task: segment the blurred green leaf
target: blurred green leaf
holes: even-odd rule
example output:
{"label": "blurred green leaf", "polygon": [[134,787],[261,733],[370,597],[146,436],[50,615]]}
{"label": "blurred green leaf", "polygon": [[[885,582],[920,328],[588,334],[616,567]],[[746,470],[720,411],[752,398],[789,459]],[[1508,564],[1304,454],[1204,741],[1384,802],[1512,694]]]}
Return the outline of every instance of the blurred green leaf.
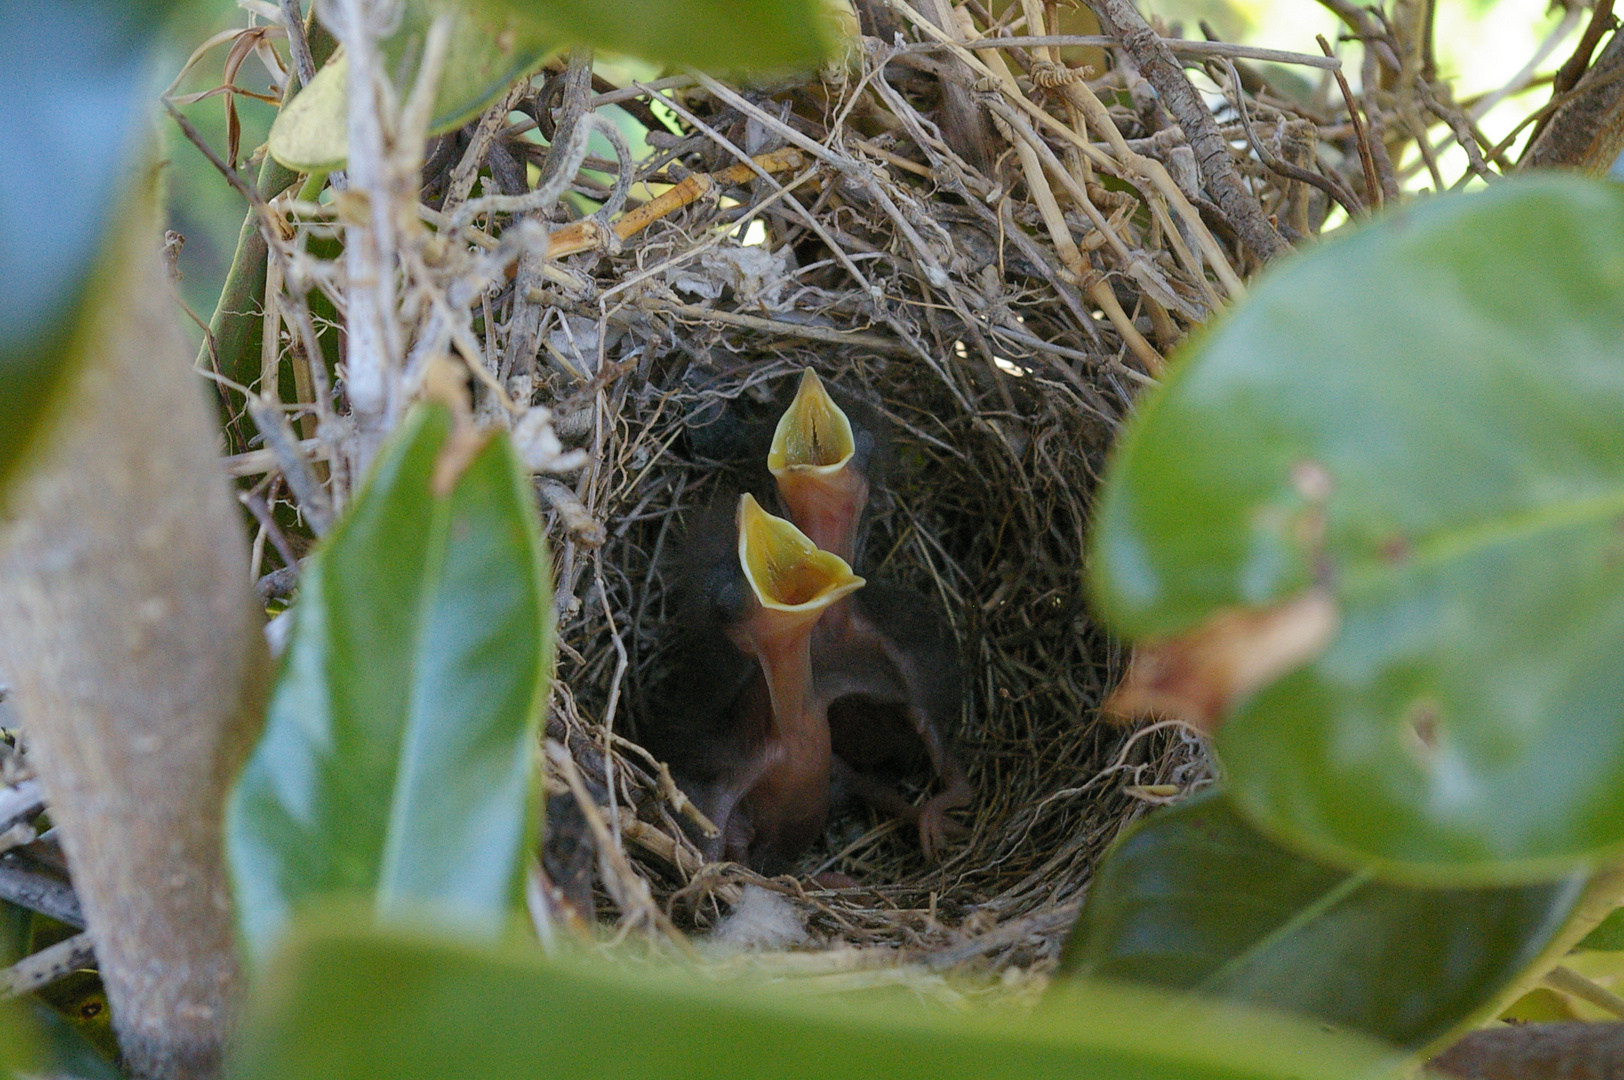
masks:
{"label": "blurred green leaf", "polygon": [[840,15],[845,4],[828,0],[474,0],[488,7],[511,11],[550,29],[561,43],[589,45],[658,62],[728,72],[814,68],[826,59],[841,31]]}
{"label": "blurred green leaf", "polygon": [[98,257],[110,249],[119,230],[117,210],[133,178],[135,152],[144,140],[154,89],[149,58],[169,4],[89,0],[0,0],[0,136],[0,323],[0,486],[15,466],[48,405],[71,354],[70,341],[83,310],[113,289],[112,277],[122,268],[114,258],[98,266]]}
{"label": "blurred green leaf", "polygon": [[1364,1080],[1393,1074],[1396,1058],[1388,1048],[1292,1019],[1203,1003],[1188,1005],[1139,988],[1083,985],[1067,988],[1035,1015],[930,1012],[910,1001],[882,1008],[793,996],[780,987],[720,985],[645,964],[623,969],[585,958],[541,961],[517,945],[507,953],[478,951],[400,934],[389,936],[320,927],[298,937],[263,974],[230,1075],[240,1080],[374,1076],[493,1080],[545,1076],[555,1080],[655,1080],[684,1077],[820,1080],[946,1080],[997,1076],[1064,1077],[1068,1080],[1254,1078]]}
{"label": "blurred green leaf", "polygon": [[443,406],[417,407],[381,452],[364,489],[304,569],[293,629],[268,709],[267,727],[228,806],[227,842],[241,925],[251,957],[262,958],[295,908],[335,892],[366,895],[382,913],[428,906],[455,929],[488,937],[500,931],[521,895],[523,868],[535,817],[532,754],[552,648],[548,578],[532,497],[504,434],[491,438],[444,496],[432,490],[438,461],[461,445]]}
{"label": "blurred green leaf", "polygon": [[[111,1061],[118,1053],[117,1039],[112,1026],[111,1012],[105,989],[97,972],[87,969],[75,971],[39,991],[38,998],[53,1011],[53,1016],[73,1032],[71,1039],[57,1032],[54,1041],[67,1051],[81,1044],[105,1061]],[[48,1031],[56,1025],[47,1025]]]}
{"label": "blurred green leaf", "polygon": [[[400,29],[382,43],[385,71],[400,72],[409,61],[413,79],[428,29],[440,13],[452,16],[450,41],[430,126],[431,134],[453,129],[474,118],[519,76],[539,66],[560,39],[519,12],[493,7],[488,9],[458,0],[405,0]],[[272,127],[268,144],[271,155],[285,166],[304,172],[341,167],[347,155],[347,61],[343,52],[334,55],[303,90],[282,109]]]}
{"label": "blurred green leaf", "polygon": [[1624,849],[1624,491],[1624,186],[1553,175],[1509,180],[1480,193],[1420,200],[1342,240],[1316,247],[1272,271],[1234,311],[1194,344],[1159,392],[1147,398],[1119,446],[1096,524],[1091,566],[1097,603],[1117,632],[1141,640],[1189,631],[1224,609],[1269,607],[1319,584],[1340,608],[1340,633],[1318,659],[1239,703],[1216,737],[1236,803],[1274,835],[1351,866],[1374,860],[1382,875],[1436,883],[1483,884],[1559,876]]}
{"label": "blurred green leaf", "polygon": [[1070,974],[1124,979],[1313,1016],[1405,1047],[1422,1048],[1472,1018],[1540,957],[1575,910],[1583,891],[1583,878],[1554,884],[1465,890],[1417,889],[1371,881],[1368,874],[1313,863],[1262,837],[1216,791],[1150,815],[1116,843],[1098,869],[1060,968]]}
{"label": "blurred green leaf", "polygon": [[[71,1077],[77,1080],[122,1080],[122,1074],[111,1062],[117,1049],[109,1017],[104,1016],[98,1029],[76,1022],[36,1002],[31,1011],[37,1035],[36,1056],[29,1069],[30,1074],[57,1077]],[[101,999],[104,1015],[106,1002],[104,994]]]}
{"label": "blurred green leaf", "polygon": [[28,1011],[20,1001],[0,1001],[0,1077],[8,1080],[35,1066],[38,1050],[38,1037]]}
{"label": "blurred green leaf", "polygon": [[9,966],[27,954],[33,918],[32,911],[8,901],[0,900],[0,967]]}
{"label": "blurred green leaf", "polygon": [[1620,908],[1611,913],[1574,947],[1578,949],[1601,951],[1624,951],[1624,908]]}

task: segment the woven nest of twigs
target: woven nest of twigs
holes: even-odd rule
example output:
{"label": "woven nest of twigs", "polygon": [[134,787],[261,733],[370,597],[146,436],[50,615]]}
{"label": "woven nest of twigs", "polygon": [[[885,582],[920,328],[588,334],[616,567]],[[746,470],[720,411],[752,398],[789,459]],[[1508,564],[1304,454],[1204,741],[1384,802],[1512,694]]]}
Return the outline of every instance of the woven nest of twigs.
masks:
{"label": "woven nest of twigs", "polygon": [[[409,238],[403,273],[421,324],[403,328],[411,356],[456,345],[486,418],[504,417],[496,402],[549,407],[558,439],[539,489],[550,519],[559,612],[557,672],[547,717],[549,786],[578,802],[593,847],[599,918],[673,941],[714,926],[752,883],[785,896],[807,923],[806,948],[949,970],[1040,970],[1052,962],[1102,851],[1141,811],[1209,781],[1211,767],[1197,738],[1173,724],[1125,728],[1099,715],[1125,659],[1088,611],[1084,564],[1091,502],[1118,426],[1185,336],[1241,295],[1247,275],[1335,219],[1397,196],[1393,132],[1446,126],[1484,169],[1470,125],[1438,82],[1384,83],[1373,65],[1403,43],[1372,13],[1333,3],[1366,42],[1365,87],[1359,112],[1335,60],[1184,40],[1145,23],[1125,0],[1090,0],[1111,33],[1097,38],[1011,38],[1071,9],[1050,4],[962,5],[960,25],[944,3],[931,18],[894,0],[857,4],[864,31],[844,63],[798,82],[743,88],[693,73],[625,87],[593,81],[585,53],[517,87],[479,122],[429,145],[419,214],[438,234]],[[959,817],[970,833],[931,864],[910,829],[854,811],[838,816],[795,874],[767,881],[742,866],[704,863],[682,828],[682,794],[635,740],[671,654],[684,523],[724,488],[751,482],[728,448],[726,424],[807,366],[887,418],[898,462],[870,504],[859,570],[934,598],[956,640],[967,687],[956,742],[976,795]],[[651,156],[567,160],[583,124],[621,141],[596,115],[616,104],[648,128]],[[549,202],[566,181],[599,212],[572,223]],[[839,871],[859,888],[817,889],[814,874]],[[331,208],[288,204],[313,230]],[[513,227],[521,215],[548,212],[547,229]],[[303,253],[296,239],[282,261],[299,274]],[[1410,167],[1436,169],[1430,142]],[[525,163],[542,170],[532,192]]]}
{"label": "woven nest of twigs", "polygon": [[[745,91],[709,81],[642,97],[667,103],[685,128],[635,178],[732,175],[724,199],[698,200],[626,238],[620,250],[574,257],[575,286],[552,281],[527,294],[543,307],[540,353],[557,368],[599,373],[585,393],[576,374],[539,375],[537,400],[554,404],[561,434],[592,462],[568,493],[544,484],[557,514],[561,652],[549,731],[600,795],[600,913],[684,932],[711,928],[752,882],[788,897],[808,921],[808,948],[872,947],[884,958],[958,970],[1042,969],[1054,959],[1100,854],[1136,815],[1208,781],[1211,769],[1196,738],[1169,724],[1133,731],[1098,713],[1126,658],[1089,612],[1083,567],[1091,501],[1116,429],[1171,347],[1229,297],[1258,256],[1194,180],[1194,152],[1128,63],[1091,82],[1030,50],[1011,48],[1020,95],[1056,119],[1082,113],[1064,87],[1083,87],[1115,130],[1080,147],[1046,130],[1032,150],[1033,117],[932,50],[892,52],[873,39],[852,69],[803,84]],[[967,690],[957,744],[977,794],[961,817],[971,834],[929,864],[910,828],[855,810],[836,818],[795,876],[768,880],[736,864],[703,864],[684,836],[669,782],[633,743],[668,654],[684,522],[723,488],[745,484],[716,426],[806,367],[879,409],[893,428],[899,464],[869,510],[861,571],[935,598],[958,641]],[[1221,120],[1226,137],[1271,139],[1278,153],[1312,163],[1319,124],[1267,101],[1266,89]],[[1331,203],[1318,186],[1288,180],[1237,152],[1230,165],[1264,211],[1314,231]],[[955,120],[945,85],[966,93],[981,131]],[[839,870],[862,887],[822,891],[810,875]],[[1233,68],[1213,68],[1233,92],[1245,94]],[[1077,245],[1056,241],[1055,220]]]}

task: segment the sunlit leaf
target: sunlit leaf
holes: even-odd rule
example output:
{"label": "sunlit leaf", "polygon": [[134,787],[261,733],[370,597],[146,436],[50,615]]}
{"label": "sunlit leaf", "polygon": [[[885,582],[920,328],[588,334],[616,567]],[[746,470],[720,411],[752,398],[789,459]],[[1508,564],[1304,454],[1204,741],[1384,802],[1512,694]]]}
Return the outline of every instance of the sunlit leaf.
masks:
{"label": "sunlit leaf", "polygon": [[78,0],[5,0],[0,6],[5,33],[0,36],[0,283],[0,475],[0,485],[19,460],[74,352],[70,343],[82,309],[104,300],[124,262],[111,252],[120,233],[117,209],[134,181],[135,154],[145,135],[144,123],[153,105],[149,58],[166,5]]}
{"label": "sunlit leaf", "polygon": [[1179,1002],[1139,988],[1084,985],[1068,988],[1035,1015],[930,1012],[909,1000],[864,1005],[793,997],[779,988],[750,985],[721,986],[649,966],[613,967],[603,960],[534,958],[521,946],[490,953],[407,936],[334,929],[302,936],[264,973],[231,1074],[239,1080],[354,1077],[591,1080],[657,1080],[700,1077],[805,1080],[946,1080],[1000,1076],[1078,1080],[1241,1080],[1247,1078],[1370,1080],[1395,1073],[1391,1050],[1287,1018],[1208,1004]]}
{"label": "sunlit leaf", "polygon": [[518,899],[535,815],[533,775],[534,734],[551,657],[550,601],[532,496],[504,435],[490,438],[443,497],[433,491],[437,464],[460,443],[443,406],[417,408],[381,453],[365,487],[303,571],[295,624],[270,703],[266,731],[236,788],[228,810],[228,850],[241,924],[251,955],[263,956],[294,909],[332,893],[366,896],[384,913],[431,907],[451,926],[487,937],[500,931]]}
{"label": "sunlit leaf", "polygon": [[1321,865],[1292,853],[1259,834],[1216,792],[1155,813],[1119,840],[1098,869],[1061,966],[1067,973],[1124,979],[1305,1014],[1410,1047],[1422,1047],[1474,1017],[1541,956],[1578,906],[1584,881],[1481,889],[1418,889],[1372,881],[1366,873]]}
{"label": "sunlit leaf", "polygon": [[1549,175],[1509,181],[1479,193],[1423,200],[1275,268],[1236,310],[1194,343],[1161,390],[1147,397],[1121,442],[1096,521],[1091,568],[1097,602],[1115,630],[1132,639],[1173,638],[1223,611],[1267,608],[1318,586],[1334,599],[1340,624],[1334,640],[1297,670],[1236,702],[1216,737],[1237,805],[1275,835],[1350,866],[1373,860],[1383,876],[1461,885],[1553,877],[1624,851],[1624,548],[1624,186]]}
{"label": "sunlit leaf", "polygon": [[[400,72],[404,63],[414,77],[429,26],[440,13],[451,15],[451,37],[430,126],[431,134],[450,130],[471,120],[518,76],[540,65],[560,39],[521,12],[483,7],[455,0],[406,0],[400,28],[382,43],[385,71]],[[342,50],[326,63],[311,82],[279,114],[272,127],[268,143],[271,154],[285,166],[302,171],[341,167],[347,155],[347,60]],[[402,86],[402,98],[411,86]]]}

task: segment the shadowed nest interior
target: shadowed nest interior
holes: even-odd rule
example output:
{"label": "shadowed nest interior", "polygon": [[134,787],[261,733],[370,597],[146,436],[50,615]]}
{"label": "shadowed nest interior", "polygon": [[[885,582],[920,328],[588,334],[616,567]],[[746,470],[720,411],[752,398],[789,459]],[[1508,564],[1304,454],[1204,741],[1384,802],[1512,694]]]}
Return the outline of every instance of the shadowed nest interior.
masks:
{"label": "shadowed nest interior", "polygon": [[[562,589],[580,599],[561,620],[557,707],[549,725],[593,776],[601,777],[602,721],[614,699],[614,729],[633,738],[668,653],[684,516],[704,508],[715,490],[750,485],[752,477],[705,453],[731,450],[717,406],[758,392],[809,365],[879,407],[894,427],[897,462],[869,510],[862,573],[909,586],[936,599],[959,641],[967,692],[958,746],[976,788],[975,802],[958,816],[971,830],[937,866],[925,862],[912,829],[856,810],[837,818],[800,869],[842,871],[864,887],[827,892],[784,878],[768,883],[740,866],[704,867],[666,852],[681,833],[645,758],[625,746],[616,746],[617,803],[636,803],[665,838],[651,838],[642,824],[624,834],[625,872],[648,881],[652,898],[684,926],[708,926],[748,881],[783,891],[810,914],[814,942],[897,946],[917,960],[972,942],[966,961],[983,954],[1025,966],[1052,956],[1096,859],[1137,810],[1205,776],[1204,757],[1172,730],[1138,737],[1097,717],[1097,707],[1119,673],[1122,653],[1091,621],[1085,602],[1083,555],[1089,497],[1112,434],[1112,420],[1087,407],[1069,387],[1035,372],[1020,378],[951,354],[942,373],[919,361],[795,343],[764,344],[698,325],[681,328],[688,348],[625,376],[605,395],[613,424],[600,514],[608,537],[593,553],[565,552]],[[614,903],[637,903],[634,883],[605,880]],[[987,933],[1024,918],[1026,933],[998,938]]]}

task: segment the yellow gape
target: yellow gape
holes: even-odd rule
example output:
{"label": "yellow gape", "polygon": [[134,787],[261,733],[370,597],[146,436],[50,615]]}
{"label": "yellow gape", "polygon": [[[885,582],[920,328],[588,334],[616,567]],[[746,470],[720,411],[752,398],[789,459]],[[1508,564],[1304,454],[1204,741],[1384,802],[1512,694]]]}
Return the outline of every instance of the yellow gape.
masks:
{"label": "yellow gape", "polygon": [[849,418],[828,395],[816,373],[809,368],[804,370],[796,396],[777,424],[767,460],[769,469],[776,478],[789,470],[826,474],[837,472],[845,466],[855,451],[855,442]]}
{"label": "yellow gape", "polygon": [[738,554],[745,577],[763,608],[788,612],[820,611],[865,584],[843,559],[820,549],[789,521],[764,512],[751,494],[741,496],[737,515],[739,540]]}

